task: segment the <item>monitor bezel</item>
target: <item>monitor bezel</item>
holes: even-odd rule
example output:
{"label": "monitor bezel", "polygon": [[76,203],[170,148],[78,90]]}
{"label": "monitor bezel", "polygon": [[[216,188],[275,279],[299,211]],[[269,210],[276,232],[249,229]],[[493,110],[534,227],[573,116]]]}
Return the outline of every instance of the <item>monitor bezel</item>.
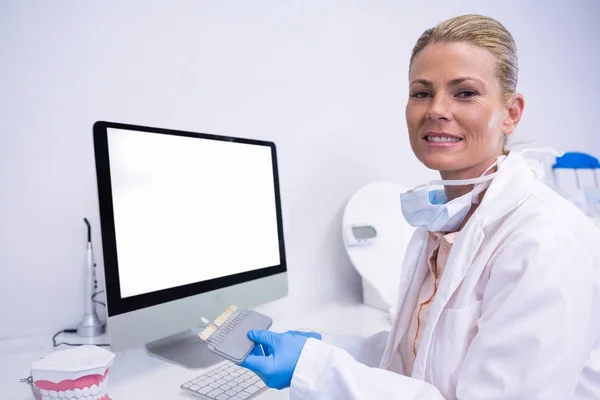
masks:
{"label": "monitor bezel", "polygon": [[[93,136],[102,244],[102,249],[104,261],[105,285],[108,317],[110,317],[204,293],[286,272],[287,270],[282,215],[278,167],[276,146],[274,142],[244,138],[196,132],[105,121],[96,121],[93,126]],[[108,142],[108,132],[111,128],[116,129],[220,141],[234,142],[255,145],[266,146],[270,148],[272,161],[280,260],[279,265],[265,267],[250,271],[147,293],[124,298],[121,297],[120,282],[114,220]]]}

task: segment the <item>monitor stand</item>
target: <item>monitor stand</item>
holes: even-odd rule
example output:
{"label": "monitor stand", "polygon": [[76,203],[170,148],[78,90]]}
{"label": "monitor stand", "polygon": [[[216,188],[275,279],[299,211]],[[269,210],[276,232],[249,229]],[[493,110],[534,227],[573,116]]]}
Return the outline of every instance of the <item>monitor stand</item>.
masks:
{"label": "monitor stand", "polygon": [[189,369],[201,369],[209,367],[225,359],[207,349],[207,344],[203,341],[191,330],[187,330],[147,343],[145,347],[148,353],[153,356],[160,359],[183,367]]}

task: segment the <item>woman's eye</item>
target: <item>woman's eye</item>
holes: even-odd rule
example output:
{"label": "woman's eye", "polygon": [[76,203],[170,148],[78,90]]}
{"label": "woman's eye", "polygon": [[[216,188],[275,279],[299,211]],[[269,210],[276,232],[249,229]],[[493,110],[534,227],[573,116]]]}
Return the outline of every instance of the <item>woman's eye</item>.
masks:
{"label": "woman's eye", "polygon": [[457,95],[457,97],[465,98],[472,97],[478,95],[478,94],[476,91],[472,90],[461,90]]}
{"label": "woman's eye", "polygon": [[412,94],[411,93],[411,97],[419,99],[421,99],[425,98],[429,96],[429,93],[425,91],[418,91],[420,92],[416,92]]}

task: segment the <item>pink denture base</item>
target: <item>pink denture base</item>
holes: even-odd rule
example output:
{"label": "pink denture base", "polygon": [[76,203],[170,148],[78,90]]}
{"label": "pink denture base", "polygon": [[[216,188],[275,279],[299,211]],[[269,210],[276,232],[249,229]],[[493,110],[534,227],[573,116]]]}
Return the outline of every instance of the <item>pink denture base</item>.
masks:
{"label": "pink denture base", "polygon": [[[34,382],[37,387],[45,390],[62,391],[78,389],[88,388],[94,385],[98,385],[107,375],[109,370],[108,367],[103,375],[96,374],[83,376],[74,380],[68,379],[62,381],[58,383],[53,382],[45,380],[38,380]],[[103,400],[110,400],[108,397],[100,399]]]}

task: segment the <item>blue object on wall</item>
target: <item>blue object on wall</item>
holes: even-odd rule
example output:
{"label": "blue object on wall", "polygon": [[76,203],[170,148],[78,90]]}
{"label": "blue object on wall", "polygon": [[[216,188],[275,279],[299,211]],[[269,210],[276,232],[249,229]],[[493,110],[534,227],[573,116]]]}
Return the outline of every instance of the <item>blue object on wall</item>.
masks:
{"label": "blue object on wall", "polygon": [[562,156],[556,158],[556,163],[551,167],[554,169],[600,169],[600,162],[594,157],[590,155],[585,153],[575,152],[567,152]]}

